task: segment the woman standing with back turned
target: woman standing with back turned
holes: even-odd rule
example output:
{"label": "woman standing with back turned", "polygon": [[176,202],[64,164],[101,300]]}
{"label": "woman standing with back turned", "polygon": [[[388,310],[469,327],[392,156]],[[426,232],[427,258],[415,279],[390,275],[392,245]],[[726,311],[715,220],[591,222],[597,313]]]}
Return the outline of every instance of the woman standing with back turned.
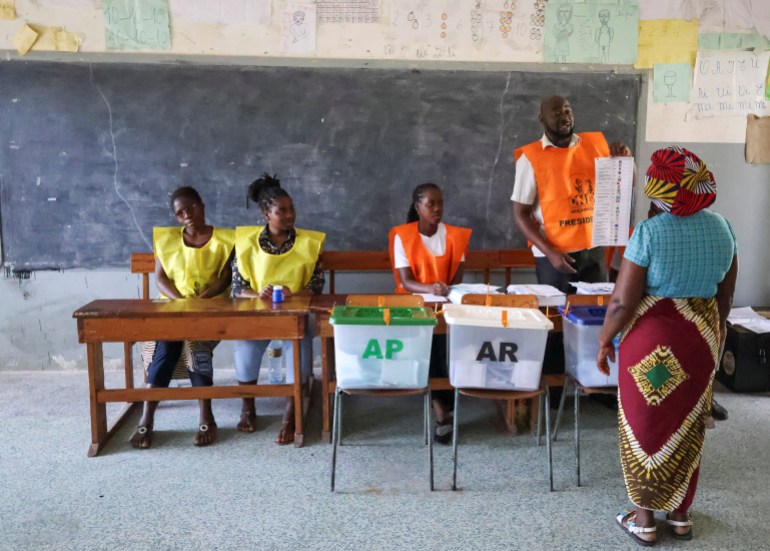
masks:
{"label": "woman standing with back turned", "polygon": [[653,546],[657,540],[654,511],[665,511],[675,539],[692,539],[692,523],[689,512],[696,490],[705,434],[705,418],[710,412],[713,377],[726,334],[726,319],[731,307],[737,273],[737,245],[731,226],[721,215],[705,210],[716,199],[716,183],[703,162],[688,150],[674,146],[656,151],[646,177],[645,194],[651,199],[650,218],[637,225],[626,250],[599,339],[598,368],[608,375],[607,357],[614,359],[613,337],[621,331],[619,382],[619,439],[621,460],[628,496],[636,508],[617,515],[618,524],[638,545]]}

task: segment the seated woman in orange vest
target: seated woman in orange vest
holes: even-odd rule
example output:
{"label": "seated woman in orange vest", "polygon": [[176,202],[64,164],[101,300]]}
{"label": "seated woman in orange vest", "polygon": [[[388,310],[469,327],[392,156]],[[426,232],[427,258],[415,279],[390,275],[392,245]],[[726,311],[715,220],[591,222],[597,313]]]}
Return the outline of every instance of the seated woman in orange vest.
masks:
{"label": "seated woman in orange vest", "polygon": [[[233,296],[241,298],[259,298],[263,300],[272,300],[274,285],[283,285],[284,298],[301,293],[319,294],[323,291],[324,277],[319,261],[325,239],[324,233],[296,228],[294,224],[296,216],[292,200],[275,176],[264,175],[249,186],[248,198],[259,205],[266,221],[266,226],[245,226],[236,228],[235,258],[233,262]],[[235,341],[235,369],[239,384],[257,384],[262,359],[270,340]],[[287,396],[282,425],[275,443],[288,444],[294,441],[294,399]],[[244,432],[255,432],[257,419],[254,398],[244,398],[238,430]],[[312,362],[312,331],[308,328],[301,347],[301,374],[304,381],[310,373]],[[286,359],[286,383],[293,383],[293,370],[291,348],[288,340],[282,354]]]}
{"label": "seated woman in orange vest", "polygon": [[[156,258],[155,274],[157,285],[162,297],[172,299],[225,297],[231,281],[230,265],[234,247],[234,232],[230,229],[216,228],[205,223],[205,207],[198,192],[193,187],[180,187],[171,194],[170,207],[175,217],[182,227],[157,227],[153,229],[154,250]],[[189,377],[193,386],[213,386],[212,351],[217,342],[157,341],[155,345],[147,372],[147,387],[168,387],[176,366],[181,358],[187,366]],[[217,428],[211,407],[211,400],[200,400],[199,430],[194,440],[195,446],[207,446],[216,440]],[[155,411],[159,402],[145,402],[142,416],[136,431],[130,439],[134,448],[147,448],[151,446]]]}
{"label": "seated woman in orange vest", "polygon": [[[416,187],[412,195],[412,202],[407,215],[407,224],[394,227],[389,234],[389,245],[390,257],[398,293],[429,293],[447,297],[450,285],[460,283],[463,276],[463,264],[471,233],[471,229],[446,225],[442,222],[443,210],[443,196],[440,188],[434,183],[425,183]],[[432,393],[437,422],[433,439],[439,443],[451,442],[452,424],[451,414],[452,404],[452,391],[437,391]],[[429,377],[447,377],[446,335],[434,335],[429,370]]]}

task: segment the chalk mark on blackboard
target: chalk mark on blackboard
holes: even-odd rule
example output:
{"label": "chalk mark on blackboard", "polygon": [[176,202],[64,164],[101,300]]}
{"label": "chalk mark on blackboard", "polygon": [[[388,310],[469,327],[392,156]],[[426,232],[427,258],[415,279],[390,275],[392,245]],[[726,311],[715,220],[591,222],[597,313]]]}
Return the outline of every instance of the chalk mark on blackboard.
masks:
{"label": "chalk mark on blackboard", "polygon": [[[138,222],[133,208],[131,205],[121,193],[119,189],[118,178],[118,172],[119,168],[118,164],[116,143],[113,126],[113,116],[111,107],[107,99],[100,86],[94,83],[95,86],[102,98],[107,108],[109,117],[109,126],[113,156],[114,167],[113,176],[113,186],[118,197],[125,203],[128,208],[134,223],[141,237],[149,249],[152,250],[152,246],[144,234]],[[93,83],[93,74],[91,70],[91,79]]]}
{"label": "chalk mark on blackboard", "polygon": [[[489,220],[489,213],[494,177],[498,164],[503,144],[505,128],[504,107],[505,98],[510,86],[511,78],[511,73],[509,72],[506,79],[506,84],[500,99],[500,130],[498,147],[490,174],[488,183],[486,211],[486,219]],[[490,225],[485,223],[482,242],[486,241],[487,232]]]}

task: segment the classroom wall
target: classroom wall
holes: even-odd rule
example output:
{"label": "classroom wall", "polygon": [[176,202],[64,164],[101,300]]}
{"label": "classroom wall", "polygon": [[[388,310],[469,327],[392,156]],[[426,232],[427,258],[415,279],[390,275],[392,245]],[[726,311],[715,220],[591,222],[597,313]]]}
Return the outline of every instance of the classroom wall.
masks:
{"label": "classroom wall", "polygon": [[[542,54],[531,49],[524,32],[515,43],[502,40],[488,24],[502,2],[485,2],[486,38],[478,43],[454,37],[452,48],[427,34],[407,30],[407,16],[416,3],[405,0],[382,0],[381,25],[349,24],[320,25],[318,29],[317,48],[313,54],[286,55],[280,47],[280,17],[283,1],[270,1],[273,15],[270,24],[256,24],[249,18],[227,19],[246,5],[246,0],[220,0],[215,11],[205,9],[206,2],[191,0],[169,0],[172,14],[182,6],[192,10],[172,21],[172,49],[162,52],[119,52],[106,50],[101,0],[44,0],[16,0],[17,20],[0,21],[0,47],[6,61],[20,59],[11,42],[22,23],[57,26],[78,34],[81,40],[80,53],[31,51],[28,60],[85,61],[180,61],[189,62],[321,66],[325,65],[438,68],[497,70],[607,70],[607,66],[541,64]],[[748,165],[744,161],[745,116],[693,121],[684,105],[654,104],[650,97],[639,106],[637,157],[640,182],[652,151],[675,142],[696,152],[712,168],[719,186],[718,197],[713,209],[730,219],[739,241],[741,266],[735,303],[739,305],[770,305],[770,284],[767,277],[770,259],[765,236],[770,233],[770,165]],[[7,273],[0,280],[0,370],[50,370],[85,369],[85,348],[77,343],[73,311],[94,298],[132,298],[140,296],[140,278],[128,273],[128,262],[124,271],[106,270],[31,273],[30,279],[19,280]],[[667,3],[671,16],[681,13],[677,6],[700,4],[686,0],[671,2],[639,0],[642,16],[655,19]],[[419,2],[425,13],[434,4],[470,16],[470,1]],[[112,344],[104,350],[108,369],[122,369],[122,348]],[[362,276],[346,276],[345,290],[367,290],[372,280]],[[746,0],[716,0],[699,3],[721,9]],[[646,203],[637,185],[636,215],[642,218],[646,212]],[[218,351],[218,366],[231,366],[226,346]],[[375,279],[376,290],[389,290],[388,278]],[[459,16],[453,27],[459,37],[463,26]],[[522,281],[533,281],[532,272],[519,274]],[[630,66],[609,67],[621,71],[634,71]],[[642,70],[646,87],[650,71]],[[507,151],[517,144],[504,144]],[[507,205],[507,196],[499,201]]]}

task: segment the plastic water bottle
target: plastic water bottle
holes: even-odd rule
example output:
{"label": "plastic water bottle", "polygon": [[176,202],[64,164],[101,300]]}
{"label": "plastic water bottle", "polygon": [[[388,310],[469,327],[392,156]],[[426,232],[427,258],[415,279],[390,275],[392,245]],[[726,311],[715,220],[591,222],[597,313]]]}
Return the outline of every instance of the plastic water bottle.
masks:
{"label": "plastic water bottle", "polygon": [[282,384],[285,380],[285,367],[282,341],[278,340],[272,340],[267,349],[268,378],[270,384]]}

